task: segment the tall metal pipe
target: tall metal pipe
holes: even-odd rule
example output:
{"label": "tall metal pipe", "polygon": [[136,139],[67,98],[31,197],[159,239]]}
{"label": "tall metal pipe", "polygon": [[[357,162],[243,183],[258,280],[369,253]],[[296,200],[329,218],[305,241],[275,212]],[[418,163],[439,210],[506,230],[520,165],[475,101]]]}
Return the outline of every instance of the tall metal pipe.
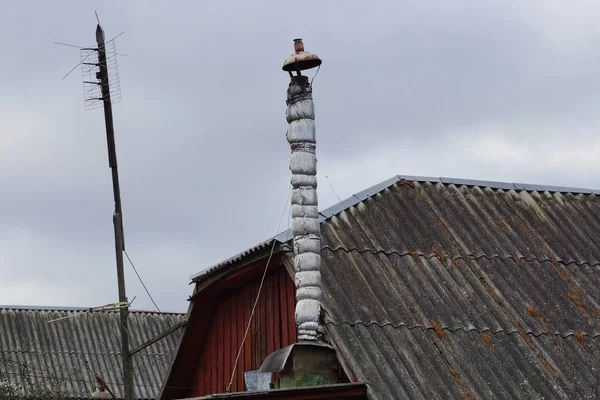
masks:
{"label": "tall metal pipe", "polygon": [[295,315],[299,340],[321,340],[323,330],[320,322],[322,289],[320,268],[321,264],[321,242],[318,207],[316,171],[317,173],[316,142],[312,89],[307,77],[300,75],[292,77],[287,93],[287,120],[289,124],[286,137],[291,148],[290,168],[292,175],[291,182],[292,186],[291,205],[292,227],[295,256],[295,280],[297,301]]}

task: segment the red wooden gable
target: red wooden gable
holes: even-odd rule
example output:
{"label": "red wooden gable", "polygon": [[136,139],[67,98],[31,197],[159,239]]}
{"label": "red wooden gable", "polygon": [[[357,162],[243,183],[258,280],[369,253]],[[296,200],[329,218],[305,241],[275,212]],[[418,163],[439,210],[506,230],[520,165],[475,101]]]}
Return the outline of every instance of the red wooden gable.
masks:
{"label": "red wooden gable", "polygon": [[[223,393],[231,378],[237,354],[250,318],[251,310],[257,295],[264,266],[264,261],[256,263],[256,268],[244,268],[244,275],[227,274],[228,282],[220,282],[212,287],[218,287],[218,293],[214,290],[202,290],[192,298],[193,306],[185,336],[179,349],[176,363],[162,395],[162,400],[178,398],[195,397],[211,394]],[[240,355],[230,390],[232,392],[245,391],[244,372],[258,369],[267,355],[278,349],[295,343],[297,339],[294,315],[295,309],[295,290],[293,281],[283,265],[277,264],[269,267],[248,333]]]}

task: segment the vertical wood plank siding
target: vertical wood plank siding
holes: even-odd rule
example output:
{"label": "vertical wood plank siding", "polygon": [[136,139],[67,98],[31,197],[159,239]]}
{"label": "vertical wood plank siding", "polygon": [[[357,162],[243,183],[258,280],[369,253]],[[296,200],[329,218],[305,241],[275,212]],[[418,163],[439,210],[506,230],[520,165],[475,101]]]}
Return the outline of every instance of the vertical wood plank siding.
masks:
{"label": "vertical wood plank siding", "polygon": [[[201,355],[188,396],[192,397],[218,393],[223,393],[230,379],[238,350],[242,340],[260,284],[260,277],[222,295],[221,295],[206,338],[204,348],[199,350]],[[266,277],[252,323],[240,356],[231,388],[232,392],[245,391],[243,372],[258,369],[267,355],[280,348],[296,342],[297,338],[294,318],[295,308],[295,290],[293,281],[283,267],[274,268]]]}

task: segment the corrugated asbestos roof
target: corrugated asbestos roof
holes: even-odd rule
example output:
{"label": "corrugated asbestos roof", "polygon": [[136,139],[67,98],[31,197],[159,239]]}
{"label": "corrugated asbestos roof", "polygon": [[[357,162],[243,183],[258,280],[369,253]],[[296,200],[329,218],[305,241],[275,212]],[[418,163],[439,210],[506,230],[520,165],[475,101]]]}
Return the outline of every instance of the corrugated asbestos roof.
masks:
{"label": "corrugated asbestos roof", "polygon": [[[100,373],[118,397],[123,395],[120,349],[119,312],[87,312],[82,308],[68,308],[0,306],[0,376],[12,383],[25,382],[30,379],[33,385],[56,383],[60,386],[59,391],[68,397],[85,399],[90,397],[96,386],[94,377],[86,365],[95,373]],[[133,356],[135,397],[139,399],[151,399],[156,398],[179,341],[180,332],[175,332]],[[129,317],[130,346],[134,348],[184,320],[184,314],[131,311]],[[77,314],[79,316],[50,323],[47,321]],[[26,380],[18,369],[27,366]]]}
{"label": "corrugated asbestos roof", "polygon": [[[368,382],[370,399],[525,398],[593,398],[600,370],[600,191],[596,190],[444,178],[397,176],[320,213],[323,239],[322,268],[327,331],[352,381]],[[195,279],[200,280],[216,271],[223,271],[251,254],[264,250],[274,240],[284,243],[291,239],[290,232],[284,233],[200,274]]]}
{"label": "corrugated asbestos roof", "polygon": [[327,330],[353,379],[369,383],[369,397],[373,399],[522,398],[594,398],[600,362],[600,198],[589,191],[555,190],[537,186],[535,190],[521,190],[517,186],[495,189],[490,185],[400,180],[378,193],[368,195],[361,201],[322,223],[324,304]]}
{"label": "corrugated asbestos roof", "polygon": [[[443,177],[430,177],[406,175],[398,175],[353,195],[347,199],[319,212],[321,222],[376,194],[402,180],[418,182],[441,183],[458,185],[475,186],[483,188],[510,190],[519,190],[557,192],[576,194],[595,194],[600,195],[600,189],[596,190],[580,188],[530,184],[475,180]],[[249,256],[271,247],[274,241],[278,244],[283,244],[289,242],[292,238],[291,228],[281,233],[215,265],[209,267],[194,275],[190,278],[192,282],[198,282],[214,273],[222,270]]]}

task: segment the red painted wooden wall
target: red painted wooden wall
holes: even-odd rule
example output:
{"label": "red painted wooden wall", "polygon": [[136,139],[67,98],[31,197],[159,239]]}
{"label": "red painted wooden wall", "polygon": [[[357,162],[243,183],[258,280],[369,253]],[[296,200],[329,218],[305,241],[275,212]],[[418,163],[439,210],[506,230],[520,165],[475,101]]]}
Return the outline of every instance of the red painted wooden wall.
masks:
{"label": "red painted wooden wall", "polygon": [[[202,349],[189,349],[188,351],[201,351],[201,355],[195,371],[192,387],[188,396],[192,397],[223,392],[230,379],[238,350],[242,340],[260,284],[260,276],[220,296],[216,304],[216,311],[213,316]],[[231,388],[232,392],[245,391],[243,371],[257,370],[267,355],[278,349],[297,342],[297,337],[294,317],[295,307],[295,290],[293,281],[284,267],[280,266],[269,272],[265,279],[253,320],[240,356]]]}

